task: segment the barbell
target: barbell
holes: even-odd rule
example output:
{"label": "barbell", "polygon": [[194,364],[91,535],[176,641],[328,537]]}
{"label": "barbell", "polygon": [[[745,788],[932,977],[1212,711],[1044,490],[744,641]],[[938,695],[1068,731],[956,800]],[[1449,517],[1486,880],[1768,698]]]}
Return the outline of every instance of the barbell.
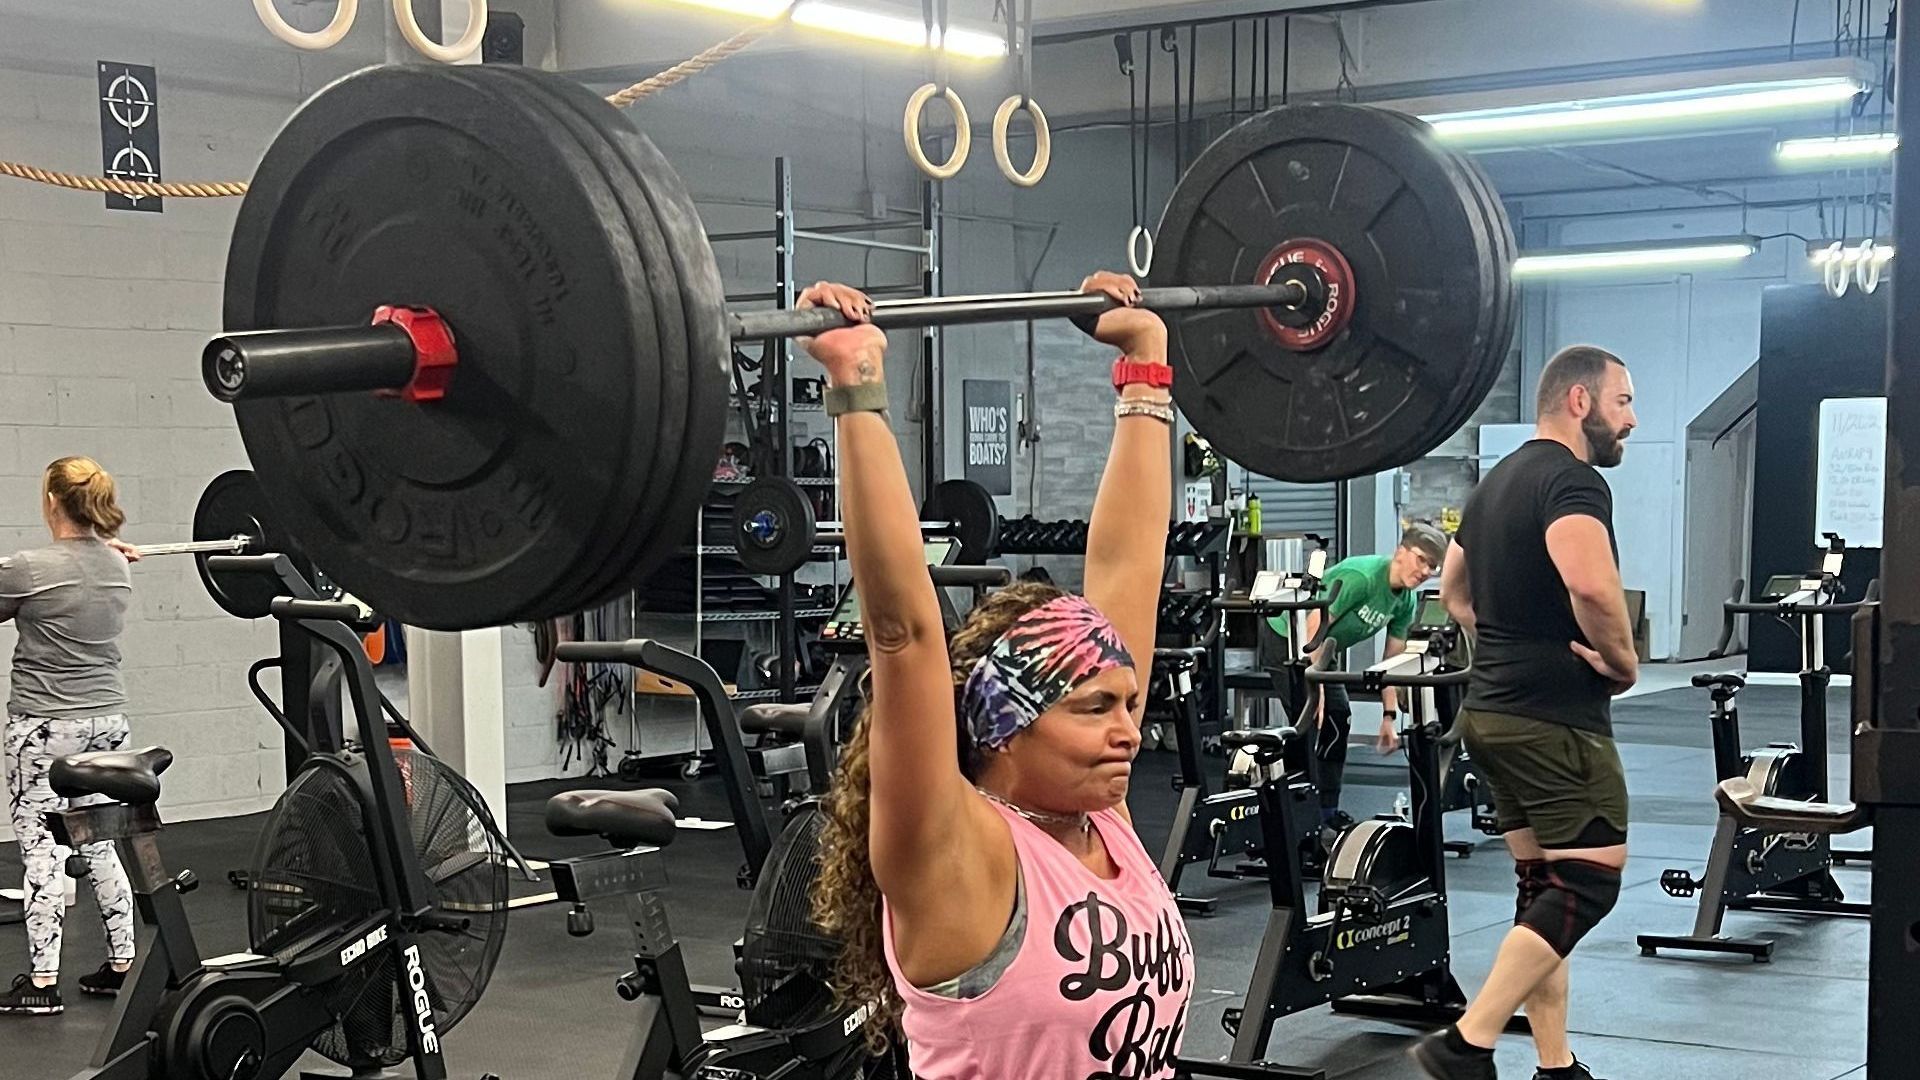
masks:
{"label": "barbell", "polygon": [[237,534],[228,538],[165,543],[139,546],[138,551],[143,558],[184,554],[245,554],[252,544],[252,538],[243,534]]}
{"label": "barbell", "polygon": [[[731,312],[689,191],[655,147],[620,113],[565,77],[507,66],[376,67],[335,82],[298,108],[267,149],[237,216],[226,271],[225,330],[201,356],[207,386],[231,406],[274,517],[336,583],[405,623],[454,630],[572,613],[623,592],[691,542],[724,437],[732,340],[813,334],[843,322],[832,310]],[[1513,331],[1512,234],[1485,178],[1414,118],[1357,105],[1290,105],[1246,119],[1203,152],[1177,184],[1158,229],[1159,253],[1142,299],[1166,318],[1181,413],[1224,455],[1264,475],[1303,483],[1366,475],[1419,458],[1458,428],[1497,378]],[[1106,298],[1058,291],[876,303],[874,322],[892,328],[1082,316],[1106,309]]]}

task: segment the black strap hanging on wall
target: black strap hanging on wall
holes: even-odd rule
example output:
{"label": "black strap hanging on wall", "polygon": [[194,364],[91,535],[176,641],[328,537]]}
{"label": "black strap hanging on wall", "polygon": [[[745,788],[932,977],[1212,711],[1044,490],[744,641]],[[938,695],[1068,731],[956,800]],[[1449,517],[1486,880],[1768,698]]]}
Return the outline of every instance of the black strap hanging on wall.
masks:
{"label": "black strap hanging on wall", "polygon": [[1161,50],[1170,53],[1172,58],[1174,167],[1176,175],[1184,174],[1183,137],[1181,67],[1181,53],[1176,27],[1162,27],[1159,31],[1159,46]]}
{"label": "black strap hanging on wall", "polygon": [[1228,125],[1238,122],[1238,101],[1237,97],[1238,81],[1238,21],[1230,22],[1230,56]]}
{"label": "black strap hanging on wall", "polygon": [[1290,74],[1290,42],[1291,16],[1283,17],[1283,22],[1280,101],[1283,106],[1288,104],[1289,98]]}
{"label": "black strap hanging on wall", "polygon": [[1262,69],[1262,111],[1272,108],[1271,94],[1272,90],[1271,27],[1271,17],[1262,20],[1263,55],[1265,59]]}
{"label": "black strap hanging on wall", "polygon": [[1248,73],[1249,77],[1247,101],[1249,114],[1259,113],[1259,72],[1261,65],[1261,53],[1258,20],[1249,19],[1248,34],[1250,52]]}
{"label": "black strap hanging on wall", "polygon": [[1197,69],[1197,25],[1189,23],[1188,27],[1187,52],[1187,86],[1186,141],[1183,148],[1186,154],[1192,154],[1192,135],[1195,116],[1196,83],[1195,76]]}

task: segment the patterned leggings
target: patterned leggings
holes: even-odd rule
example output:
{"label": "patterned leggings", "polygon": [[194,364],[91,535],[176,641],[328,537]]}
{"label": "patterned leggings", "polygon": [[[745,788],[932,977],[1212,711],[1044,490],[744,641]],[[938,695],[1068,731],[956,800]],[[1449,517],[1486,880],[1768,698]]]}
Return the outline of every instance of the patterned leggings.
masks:
{"label": "patterned leggings", "polygon": [[[129,739],[129,726],[123,713],[87,718],[51,719],[10,715],[5,732],[4,747],[11,819],[25,867],[25,917],[34,975],[58,975],[60,961],[64,892],[61,876],[68,851],[56,844],[43,816],[67,808],[70,802],[55,795],[49,784],[50,767],[57,758],[84,752],[120,749]],[[82,847],[90,883],[106,929],[109,959],[129,962],[134,956],[134,905],[129,881],[110,843],[100,842]]]}

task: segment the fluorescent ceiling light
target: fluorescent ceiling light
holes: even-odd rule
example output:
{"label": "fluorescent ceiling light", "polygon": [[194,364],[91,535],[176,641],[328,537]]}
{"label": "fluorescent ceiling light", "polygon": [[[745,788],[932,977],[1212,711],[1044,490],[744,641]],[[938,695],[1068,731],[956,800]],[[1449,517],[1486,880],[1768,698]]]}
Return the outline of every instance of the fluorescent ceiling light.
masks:
{"label": "fluorescent ceiling light", "polygon": [[789,5],[790,0],[677,0],[677,2],[687,5],[725,13],[764,19],[775,17],[784,11]]}
{"label": "fluorescent ceiling light", "polygon": [[1837,257],[1844,264],[1857,264],[1869,251],[1874,261],[1884,263],[1895,255],[1895,248],[1891,243],[1867,242],[1844,245],[1839,241],[1811,241],[1808,245],[1808,257],[1815,266],[1823,266]]}
{"label": "fluorescent ceiling light", "polygon": [[1815,110],[1849,100],[1865,89],[1865,82],[1854,75],[1763,81],[1485,109],[1422,116],[1442,138],[1463,143],[1525,142],[1610,129],[1684,126],[1692,122],[1715,121],[1735,116]]}
{"label": "fluorescent ceiling light", "polygon": [[[928,30],[922,19],[816,0],[803,0],[794,11],[793,19],[796,24],[835,31],[914,48],[925,47],[929,44]],[[955,26],[950,23],[945,36],[945,50],[952,55],[973,58],[994,58],[1006,55],[1006,42],[1003,35]],[[939,45],[941,36],[936,28],[932,36],[932,44]]]}
{"label": "fluorescent ceiling light", "polygon": [[1539,277],[1596,272],[1661,269],[1735,261],[1751,256],[1757,250],[1758,240],[1752,237],[1732,237],[1693,241],[1579,249],[1520,256],[1514,263],[1513,274],[1517,277]]}
{"label": "fluorescent ceiling light", "polygon": [[1790,139],[1776,145],[1777,158],[1784,162],[1824,162],[1882,158],[1891,155],[1899,144],[1899,137],[1891,132],[1839,136]]}
{"label": "fluorescent ceiling light", "polygon": [[[856,7],[822,0],[799,0],[792,13],[794,24],[917,49],[929,46],[929,32],[921,19],[880,9]],[[1003,34],[949,24],[945,40],[946,52],[957,57],[983,59],[1005,57],[1007,46]],[[680,3],[726,13],[764,19],[774,18],[789,8],[791,0],[675,0]],[[937,46],[941,37],[936,29],[930,40]]]}

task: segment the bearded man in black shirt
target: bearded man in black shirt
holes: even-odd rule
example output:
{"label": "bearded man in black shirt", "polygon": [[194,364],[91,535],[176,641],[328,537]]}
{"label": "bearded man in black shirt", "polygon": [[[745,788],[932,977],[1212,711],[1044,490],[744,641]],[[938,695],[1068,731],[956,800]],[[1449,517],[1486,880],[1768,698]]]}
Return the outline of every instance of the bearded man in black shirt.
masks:
{"label": "bearded man in black shirt", "polygon": [[1598,470],[1621,462],[1624,441],[1636,425],[1631,379],[1621,359],[1599,348],[1574,345],[1551,358],[1540,379],[1535,437],[1491,468],[1469,499],[1443,568],[1441,594],[1450,613],[1476,638],[1472,675],[1456,728],[1495,792],[1496,812],[1519,877],[1515,925],[1503,941],[1490,976],[1457,1024],[1416,1044],[1414,1059],[1435,1080],[1496,1080],[1492,1048],[1508,1020],[1524,1004],[1539,1056],[1535,1080],[1593,1080],[1567,1043],[1568,955],[1616,903],[1626,856],[1627,791],[1611,728],[1610,699],[1633,685],[1639,672],[1618,567],[1610,489]]}

